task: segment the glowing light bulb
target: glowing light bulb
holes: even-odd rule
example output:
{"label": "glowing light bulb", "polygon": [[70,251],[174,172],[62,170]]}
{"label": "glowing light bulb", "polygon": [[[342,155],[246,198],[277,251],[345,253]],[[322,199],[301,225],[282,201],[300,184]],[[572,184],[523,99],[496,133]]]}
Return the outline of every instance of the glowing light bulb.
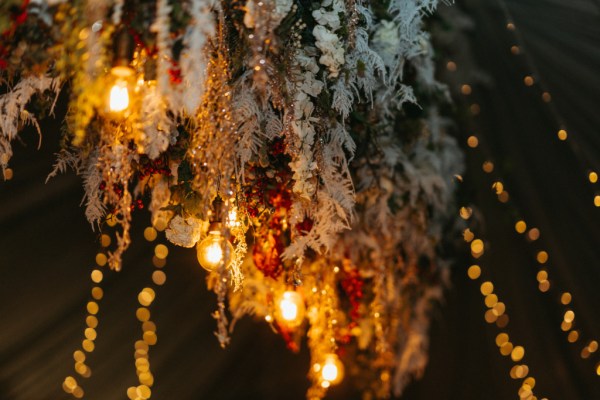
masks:
{"label": "glowing light bulb", "polygon": [[330,353],[325,355],[325,360],[321,369],[321,378],[331,384],[337,384],[343,379],[344,369],[343,365],[336,354]]}
{"label": "glowing light bulb", "polygon": [[203,268],[209,271],[216,271],[222,263],[227,267],[229,263],[230,257],[233,251],[233,247],[222,235],[220,231],[210,231],[206,238],[199,242],[197,246],[197,257],[200,264]]}
{"label": "glowing light bulb", "polygon": [[277,321],[288,327],[292,328],[301,325],[304,318],[305,310],[304,302],[302,297],[298,292],[292,291],[285,291],[279,298],[276,303],[278,308],[276,313]]}
{"label": "glowing light bulb", "polygon": [[127,87],[127,83],[123,80],[118,80],[112,87],[110,91],[110,96],[109,103],[110,111],[116,112],[120,112],[126,110],[129,106],[129,92]]}

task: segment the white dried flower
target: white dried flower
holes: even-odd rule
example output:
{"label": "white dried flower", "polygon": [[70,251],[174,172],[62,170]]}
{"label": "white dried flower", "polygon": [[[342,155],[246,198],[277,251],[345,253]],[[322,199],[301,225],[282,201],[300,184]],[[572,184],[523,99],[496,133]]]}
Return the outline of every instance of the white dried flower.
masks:
{"label": "white dried flower", "polygon": [[168,240],[174,244],[183,247],[190,248],[194,246],[200,239],[202,231],[203,221],[193,217],[189,217],[185,219],[177,214],[170,222],[168,227],[165,232]]}

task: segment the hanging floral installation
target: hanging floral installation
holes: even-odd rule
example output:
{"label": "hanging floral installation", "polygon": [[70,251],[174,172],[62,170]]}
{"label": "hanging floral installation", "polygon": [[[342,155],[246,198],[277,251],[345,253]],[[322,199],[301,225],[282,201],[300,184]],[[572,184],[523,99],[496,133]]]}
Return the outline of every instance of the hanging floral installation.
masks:
{"label": "hanging floral installation", "polygon": [[85,215],[94,229],[103,229],[108,220],[119,228],[107,261],[112,270],[122,269],[122,256],[132,239],[129,233],[133,210],[146,207],[151,211],[152,225],[174,245],[196,249],[199,263],[207,272],[207,282],[218,298],[216,336],[224,347],[237,320],[247,314],[264,320],[296,351],[305,335],[311,355],[309,399],[323,399],[329,387],[349,374],[364,392],[378,399],[400,394],[408,381],[422,373],[427,361],[429,310],[447,282],[448,268],[440,252],[442,232],[452,219],[452,176],[462,170],[462,156],[454,140],[447,133],[448,122],[440,111],[449,100],[445,87],[434,79],[434,52],[423,19],[435,12],[438,0],[326,0],[320,1],[274,0],[221,1],[213,0],[73,0],[4,1],[0,8],[0,80],[0,164],[6,176],[13,151],[11,145],[23,127],[51,114],[62,89],[70,103],[64,122],[63,144],[50,178],[71,168],[83,178]]}

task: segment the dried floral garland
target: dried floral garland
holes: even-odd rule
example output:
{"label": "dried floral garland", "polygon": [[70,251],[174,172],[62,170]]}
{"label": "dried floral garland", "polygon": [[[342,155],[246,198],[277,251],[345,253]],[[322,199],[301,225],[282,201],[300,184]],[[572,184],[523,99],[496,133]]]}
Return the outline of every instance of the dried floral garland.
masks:
{"label": "dried floral garland", "polygon": [[116,245],[109,254],[109,266],[121,269],[121,256],[130,243],[129,227],[133,208],[147,206],[152,214],[152,223],[176,246],[197,247],[200,263],[209,271],[207,281],[219,299],[217,338],[224,347],[229,342],[228,311],[235,321],[248,313],[266,319],[295,350],[306,333],[311,354],[309,399],[324,398],[328,387],[341,379],[344,363],[364,392],[379,398],[400,394],[409,379],[422,373],[427,359],[428,311],[433,300],[440,299],[448,271],[437,250],[452,202],[451,176],[462,168],[462,158],[438,110],[447,99],[444,87],[434,80],[433,51],[422,19],[435,10],[438,0],[390,0],[382,3],[363,0],[258,0],[236,1],[194,0],[181,1],[36,0],[6,2],[0,21],[0,75],[5,91],[0,97],[0,164],[6,172],[19,128],[51,112],[61,87],[68,86],[71,105],[65,121],[65,145],[49,178],[71,167],[84,178],[86,215],[92,226],[101,228],[108,218],[120,224]]}

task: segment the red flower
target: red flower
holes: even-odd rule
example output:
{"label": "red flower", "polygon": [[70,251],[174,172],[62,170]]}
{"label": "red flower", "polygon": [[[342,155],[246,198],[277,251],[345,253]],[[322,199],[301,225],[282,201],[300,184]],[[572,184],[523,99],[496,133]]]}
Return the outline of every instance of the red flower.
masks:
{"label": "red flower", "polygon": [[170,78],[170,82],[174,84],[179,84],[182,82],[182,78],[181,69],[178,68],[180,67],[174,67],[168,70],[168,71]]}

